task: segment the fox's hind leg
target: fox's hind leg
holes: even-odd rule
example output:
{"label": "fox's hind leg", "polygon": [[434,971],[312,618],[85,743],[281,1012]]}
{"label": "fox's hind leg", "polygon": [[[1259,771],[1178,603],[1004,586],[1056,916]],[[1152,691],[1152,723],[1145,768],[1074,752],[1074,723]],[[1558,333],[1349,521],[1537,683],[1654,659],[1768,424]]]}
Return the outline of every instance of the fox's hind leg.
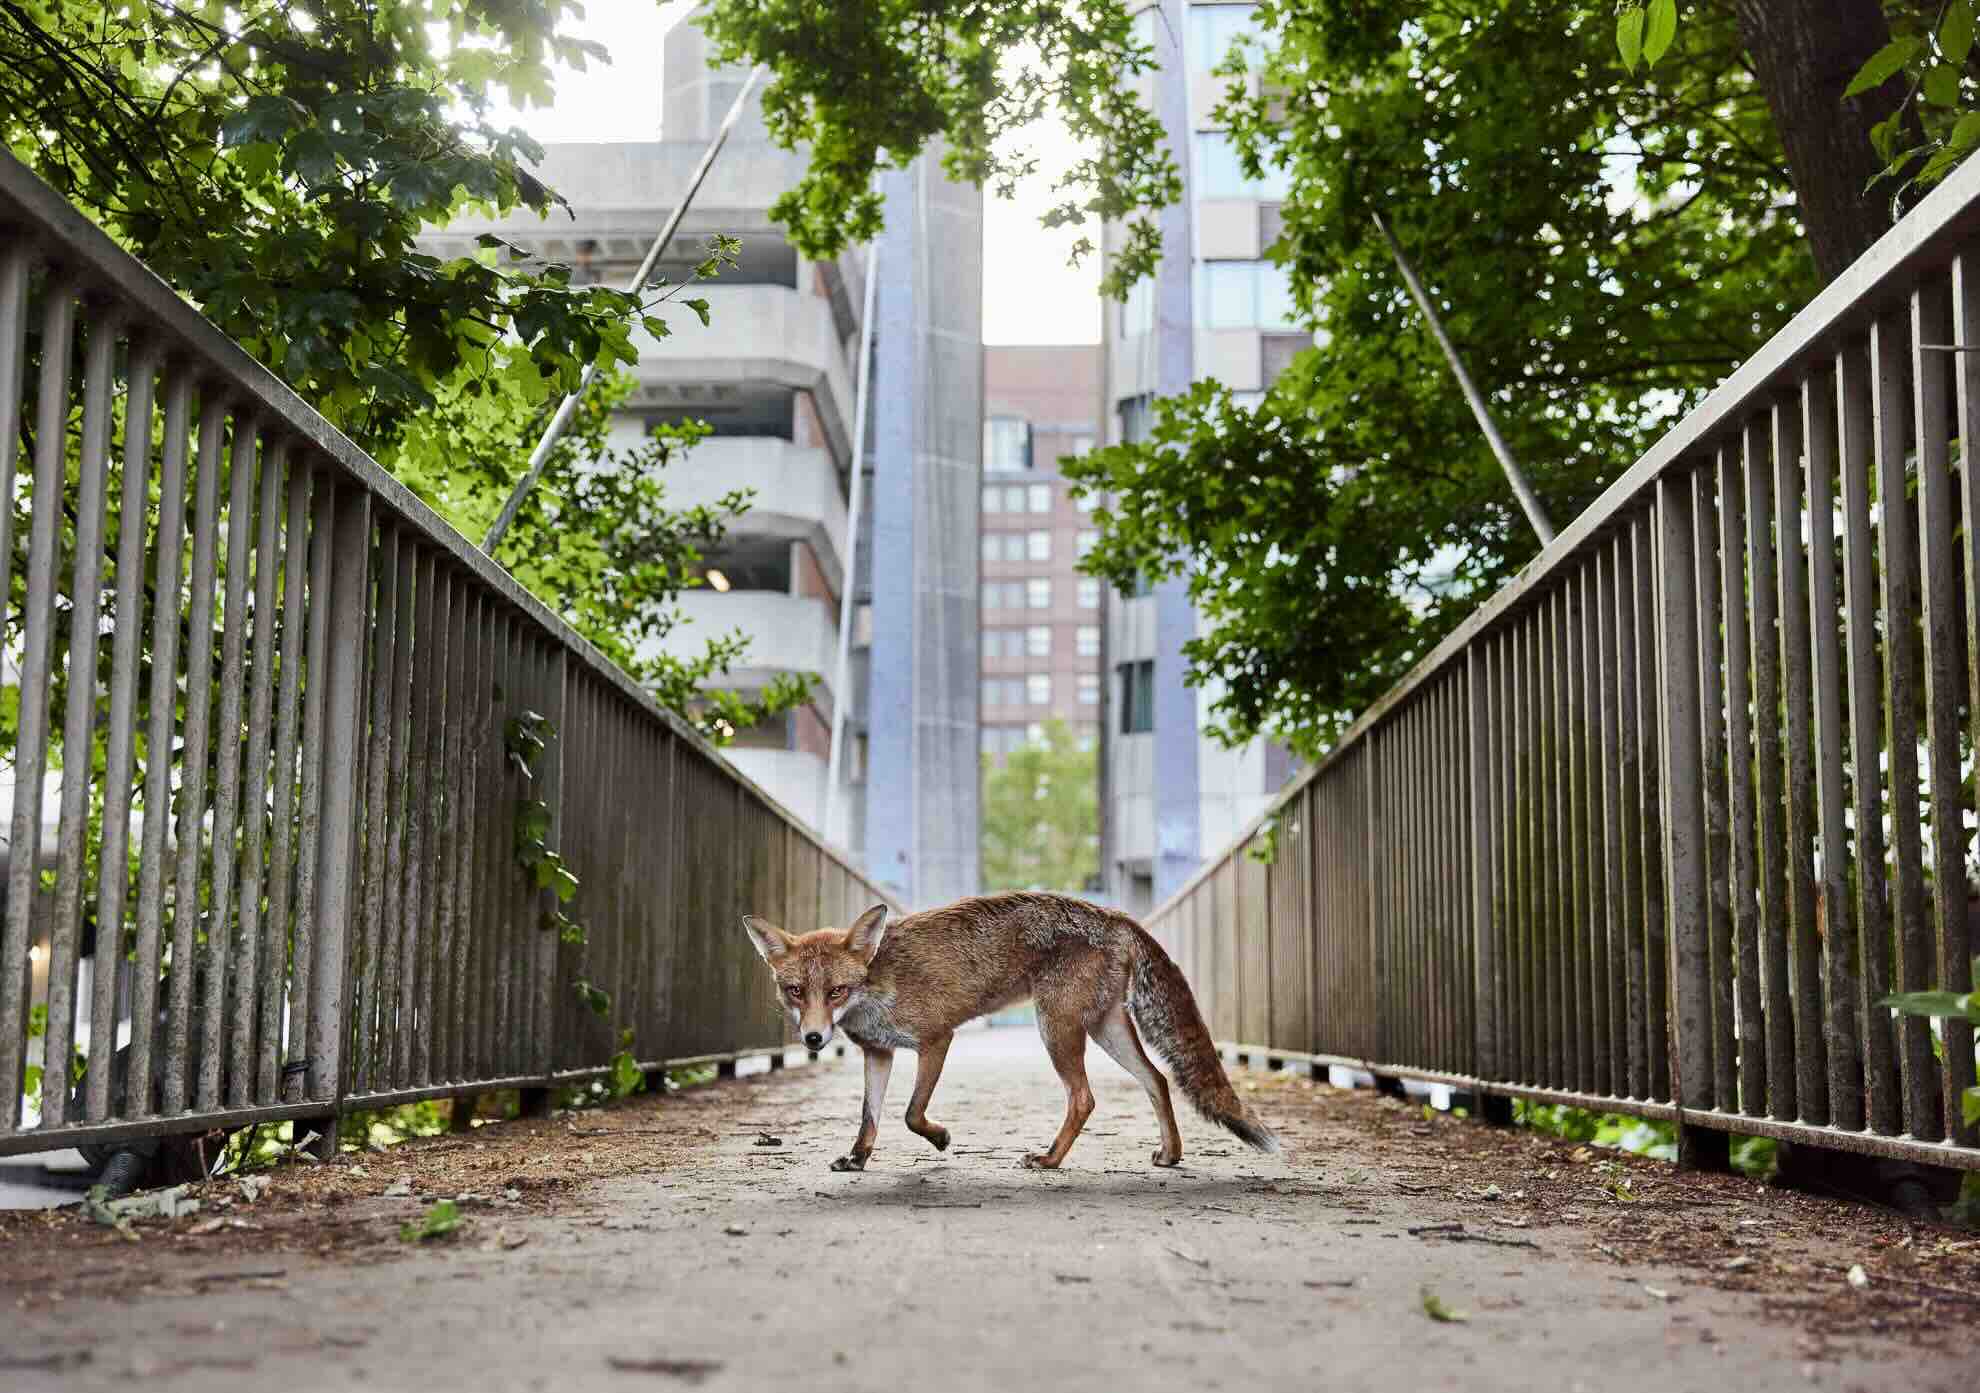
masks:
{"label": "fox's hind leg", "polygon": [[940,1151],[945,1151],[950,1143],[950,1135],[947,1129],[929,1122],[926,1116],[926,1107],[938,1082],[953,1035],[944,1034],[923,1041],[917,1051],[917,1076],[911,1100],[906,1113],[906,1124],[910,1130],[922,1136]]}
{"label": "fox's hind leg", "polygon": [[1182,1159],[1182,1140],[1171,1103],[1167,1081],[1146,1054],[1124,1003],[1114,1006],[1091,1031],[1092,1037],[1116,1062],[1143,1086],[1155,1111],[1162,1137],[1162,1146],[1152,1156],[1153,1164],[1160,1167],[1175,1167]]}
{"label": "fox's hind leg", "polygon": [[1067,1091],[1067,1110],[1064,1122],[1048,1152],[1024,1156],[1023,1163],[1028,1168],[1058,1168],[1095,1107],[1084,1064],[1088,1030],[1076,1005],[1070,1001],[1054,1001],[1041,992],[1035,995],[1039,1029],[1053,1064]]}

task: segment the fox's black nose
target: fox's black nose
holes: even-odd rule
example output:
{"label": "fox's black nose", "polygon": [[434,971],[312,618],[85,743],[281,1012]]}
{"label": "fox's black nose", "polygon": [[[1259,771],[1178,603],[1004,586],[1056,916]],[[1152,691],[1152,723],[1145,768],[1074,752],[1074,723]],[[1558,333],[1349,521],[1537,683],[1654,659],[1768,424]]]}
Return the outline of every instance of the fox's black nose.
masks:
{"label": "fox's black nose", "polygon": [[823,1044],[824,1040],[822,1033],[816,1031],[806,1032],[803,1038],[806,1046],[811,1049],[817,1049]]}

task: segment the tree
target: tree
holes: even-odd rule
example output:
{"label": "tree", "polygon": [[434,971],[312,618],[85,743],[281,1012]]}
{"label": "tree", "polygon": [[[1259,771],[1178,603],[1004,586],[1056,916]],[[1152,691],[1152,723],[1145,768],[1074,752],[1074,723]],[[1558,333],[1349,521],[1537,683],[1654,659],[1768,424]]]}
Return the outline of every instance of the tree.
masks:
{"label": "tree", "polygon": [[[1536,549],[1368,219],[1381,210],[1423,263],[1461,348],[1554,517],[1573,517],[1668,425],[1890,224],[1895,186],[1863,187],[1908,147],[1929,150],[1940,174],[1980,137],[1918,107],[1965,91],[1969,1],[1857,0],[1698,1],[1659,0],[1579,11],[1534,0],[1411,0],[1379,7],[1342,0],[1267,0],[1257,14],[1268,39],[1256,94],[1231,96],[1221,110],[1252,173],[1269,163],[1290,173],[1284,234],[1268,254],[1289,268],[1305,323],[1325,335],[1252,411],[1209,384],[1156,406],[1150,440],[1092,454],[1071,468],[1095,490],[1114,497],[1088,568],[1117,582],[1186,572],[1205,624],[1188,649],[1194,677],[1221,691],[1213,716],[1232,740],[1269,729],[1311,754],[1526,561]],[[1149,121],[1094,107],[1090,84],[1107,69],[1129,78],[1148,61],[1108,4],[1040,8],[1020,1],[817,7],[800,0],[715,0],[710,24],[730,56],[787,65],[800,48],[836,56],[805,75],[778,74],[774,132],[815,142],[803,195],[783,209],[820,251],[872,223],[865,183],[881,157],[904,160],[936,133],[964,152],[983,150],[1027,115],[1022,102],[989,100],[984,78],[1033,42],[1048,59],[1075,41],[1090,64],[1065,84],[1026,66],[1012,90],[1079,113],[1101,153],[1067,181],[1052,219],[1113,210],[1108,195],[1169,198],[1176,186],[1152,180],[1101,183],[1098,172],[1154,168],[1135,142],[1160,140]],[[1657,28],[1654,70],[1632,75],[1616,42],[1622,24]],[[1153,263],[1146,238],[1133,238],[1105,281],[1115,295]],[[1894,26],[1908,47],[1885,70],[1862,73]],[[952,173],[999,175],[1011,166],[952,157]],[[912,116],[872,96],[897,78]]]}
{"label": "tree", "polygon": [[[419,250],[417,236],[466,208],[557,214],[561,200],[527,170],[542,154],[524,131],[497,126],[488,115],[498,95],[519,106],[548,102],[554,65],[582,68],[604,50],[559,33],[573,0],[258,0],[127,5],[108,0],[0,0],[0,141],[452,521],[477,537],[518,476],[550,407],[591,362],[606,365],[592,403],[501,553],[527,585],[713,738],[803,698],[806,683],[781,683],[750,703],[699,692],[742,654],[738,635],[719,636],[689,660],[653,655],[650,643],[676,622],[678,591],[698,583],[695,562],[747,500],[738,494],[717,509],[670,513],[655,473],[693,441],[683,432],[615,458],[604,453],[604,403],[623,394],[634,329],[667,334],[654,303],[685,288],[656,283],[638,294],[571,282],[569,268],[526,256],[490,237],[476,256],[443,260]],[[695,274],[698,280],[732,263],[734,246],[717,241]]]}
{"label": "tree", "polygon": [[1088,567],[1114,580],[1185,573],[1205,622],[1186,649],[1197,676],[1219,678],[1213,717],[1232,740],[1268,730],[1313,754],[1537,552],[1535,541],[1404,289],[1369,215],[1382,212],[1413,252],[1474,375],[1552,517],[1572,518],[1676,417],[1790,317],[1815,288],[1764,96],[1746,67],[1730,14],[1690,16],[1672,53],[1646,81],[1623,72],[1606,14],[1561,27],[1560,8],[1537,0],[1467,0],[1461,4],[1271,6],[1265,20],[1278,29],[1257,97],[1235,90],[1222,111],[1250,165],[1283,165],[1292,185],[1274,258],[1289,266],[1303,317],[1325,333],[1252,409],[1211,383],[1157,406],[1150,440],[1100,450],[1066,467],[1091,489],[1112,494]]}
{"label": "tree", "polygon": [[982,812],[983,883],[986,892],[1019,889],[1085,891],[1098,871],[1098,809],[1097,760],[1094,751],[1081,751],[1065,721],[1047,721],[1044,741],[1034,741],[1006,755],[1001,765],[985,755]]}
{"label": "tree", "polygon": [[[1012,137],[1050,111],[1093,153],[1076,161],[1055,188],[1056,200],[1042,220],[1049,226],[1114,222],[1121,242],[1111,256],[1104,287],[1117,295],[1152,270],[1160,251],[1154,212],[1181,197],[1181,176],[1154,117],[1137,95],[1137,79],[1152,66],[1154,49],[1134,32],[1134,16],[1149,7],[1130,0],[879,0],[856,4],[818,4],[811,0],[713,0],[700,21],[722,61],[768,64],[772,74],[762,99],[767,128],[786,147],[808,146],[811,168],[771,209],[803,253],[819,259],[872,236],[881,226],[881,203],[872,176],[888,164],[904,168],[929,142],[940,139],[947,174],[1010,193],[1037,162]],[[1095,249],[1092,237],[1082,237],[1074,246],[1075,261]]]}

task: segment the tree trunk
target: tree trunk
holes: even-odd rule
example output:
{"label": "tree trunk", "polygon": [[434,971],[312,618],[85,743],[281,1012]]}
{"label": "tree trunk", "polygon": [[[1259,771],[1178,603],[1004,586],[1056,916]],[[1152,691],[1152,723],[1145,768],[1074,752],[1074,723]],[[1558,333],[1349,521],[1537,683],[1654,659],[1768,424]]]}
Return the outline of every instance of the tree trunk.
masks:
{"label": "tree trunk", "polygon": [[1816,270],[1824,284],[1834,279],[1890,226],[1891,187],[1865,189],[1884,167],[1869,139],[1869,130],[1901,104],[1908,80],[1901,74],[1877,88],[1846,100],[1842,94],[1863,64],[1892,38],[1879,0],[1734,0],[1741,38],[1752,58],[1788,162]]}

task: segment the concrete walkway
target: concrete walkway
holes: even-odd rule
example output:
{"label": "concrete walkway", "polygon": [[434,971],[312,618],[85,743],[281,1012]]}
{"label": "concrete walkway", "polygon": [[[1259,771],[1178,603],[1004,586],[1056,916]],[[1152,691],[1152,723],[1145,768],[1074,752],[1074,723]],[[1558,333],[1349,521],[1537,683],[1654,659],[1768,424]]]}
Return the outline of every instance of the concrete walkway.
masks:
{"label": "concrete walkway", "polygon": [[[1480,1199],[1473,1177],[1446,1161],[1491,1132],[1384,1100],[1382,1137],[1357,1136],[1367,1094],[1345,1115],[1316,1102],[1331,1093],[1285,1075],[1249,1075],[1253,1101],[1286,1134],[1285,1158],[1260,1158],[1191,1117],[1184,1171],[1158,1172],[1147,1164],[1157,1135],[1143,1095],[1095,1049],[1089,1059],[1099,1105],[1067,1168],[1056,1174],[1024,1172],[1017,1156],[1050,1138],[1063,1099],[1035,1035],[1026,1029],[968,1032],[957,1041],[931,1111],[956,1143],[945,1157],[900,1122],[906,1088],[889,1100],[888,1121],[865,1174],[831,1174],[857,1119],[858,1057],[544,1124],[506,1124],[452,1155],[476,1156],[495,1134],[531,1125],[526,1154],[486,1163],[500,1173],[586,1174],[610,1140],[654,1162],[644,1173],[604,1174],[561,1191],[549,1208],[500,1211],[469,1206],[471,1229],[452,1242],[400,1244],[395,1229],[422,1201],[388,1197],[392,1158],[375,1154],[331,1178],[363,1197],[325,1199],[326,1166],[308,1178],[318,1198],[300,1203],[302,1226],[371,1228],[369,1246],[289,1246],[268,1268],[276,1238],[248,1235],[232,1247],[148,1233],[144,1242],[103,1242],[72,1260],[82,1274],[126,1254],[150,1264],[145,1288],[106,1297],[33,1274],[31,1230],[0,1247],[0,1384],[10,1391],[148,1386],[204,1389],[1905,1389],[1972,1388],[1967,1338],[1926,1339],[1875,1318],[1852,1334],[1782,1313],[1779,1283],[1754,1293],[1719,1290],[1705,1278],[1742,1260],[1712,1256],[1670,1266],[1618,1252],[1620,1226],[1660,1212],[1694,1233],[1701,1217],[1730,1245],[1771,1233],[1791,1215],[1750,1183],[1720,1179],[1709,1196],[1671,1199],[1674,1172],[1650,1163],[1605,1182],[1637,1194],[1610,1214],[1591,1202],[1513,1206],[1527,1161],[1496,1160],[1505,1198]],[[1816,1305],[1853,1299],[1826,1245],[1870,1242],[1844,1223],[1793,1247]],[[1608,1176],[1585,1156],[1532,1138],[1534,1185],[1566,1168]],[[1462,1323],[1434,1320],[1427,1306],[1465,1314]],[[1749,1250],[1784,1262],[1772,1241]]]}

